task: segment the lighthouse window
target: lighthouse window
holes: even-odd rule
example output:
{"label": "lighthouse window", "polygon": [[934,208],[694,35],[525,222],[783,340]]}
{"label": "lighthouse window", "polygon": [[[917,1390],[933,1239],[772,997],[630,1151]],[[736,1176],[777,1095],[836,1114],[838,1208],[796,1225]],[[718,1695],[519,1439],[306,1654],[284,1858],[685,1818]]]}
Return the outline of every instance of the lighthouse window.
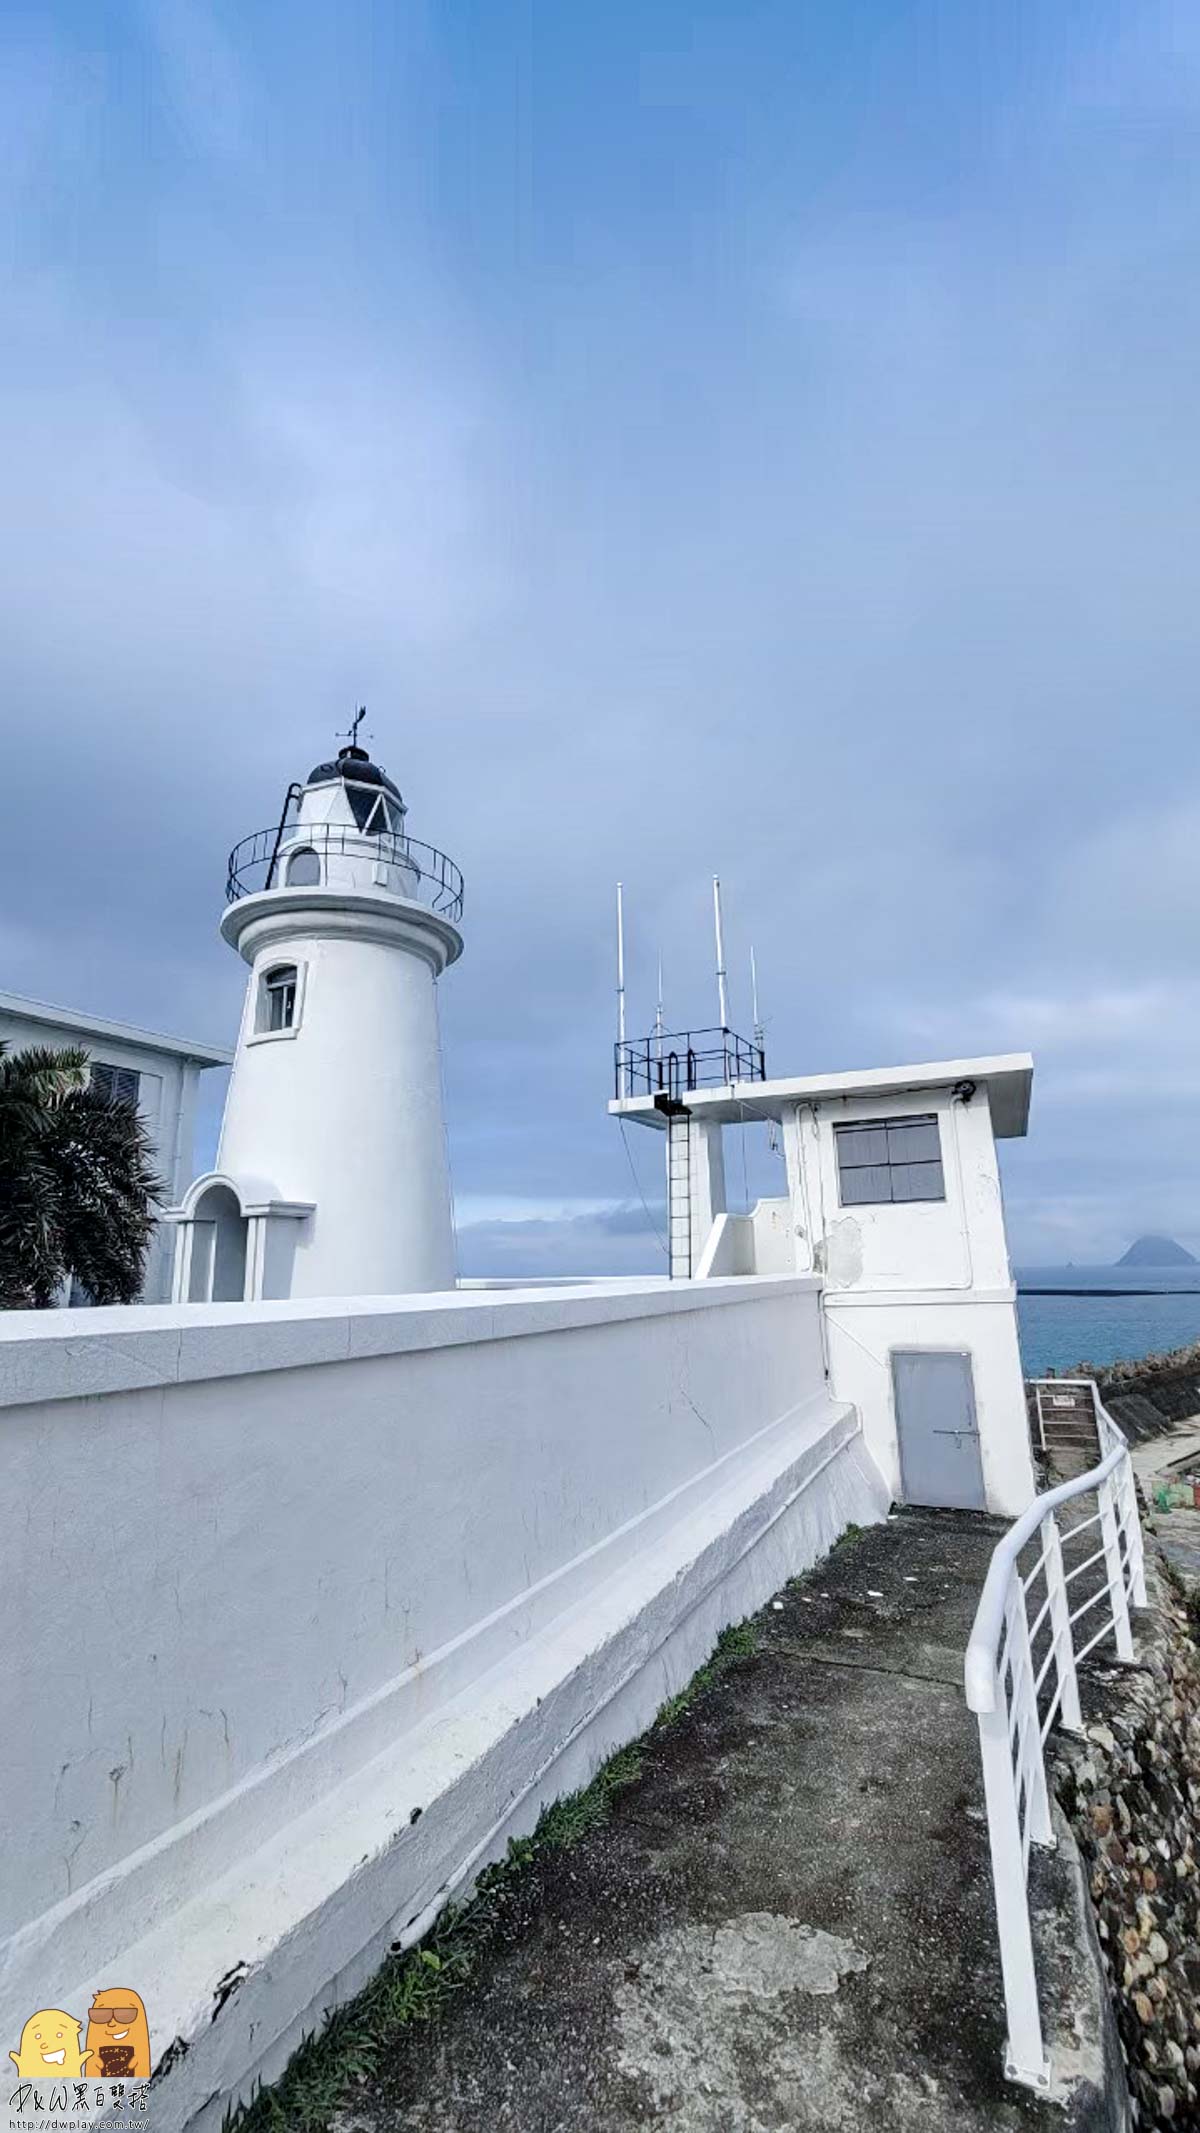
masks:
{"label": "lighthouse window", "polygon": [[298,971],[295,965],[275,966],[266,973],[263,983],[263,1014],[260,1026],[267,1031],[280,1031],[291,1028],[295,1024]]}
{"label": "lighthouse window", "polygon": [[358,828],[366,835],[375,835],[394,832],[397,826],[395,809],[387,796],[370,788],[348,784],[346,789]]}
{"label": "lighthouse window", "polygon": [[316,851],[307,847],[296,851],[289,857],[287,865],[287,884],[295,886],[310,886],[319,885],[321,878],[320,861]]}

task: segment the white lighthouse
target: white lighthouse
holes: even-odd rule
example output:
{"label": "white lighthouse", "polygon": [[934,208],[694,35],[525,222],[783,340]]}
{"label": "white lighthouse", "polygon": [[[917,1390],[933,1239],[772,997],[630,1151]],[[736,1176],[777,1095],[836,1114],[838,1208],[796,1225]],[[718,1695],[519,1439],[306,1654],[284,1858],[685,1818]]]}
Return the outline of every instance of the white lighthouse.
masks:
{"label": "white lighthouse", "polygon": [[278,826],[245,839],[231,853],[222,934],[251,968],[214,1171],[196,1180],[178,1209],[174,1293],[179,1302],[431,1291],[455,1286],[456,1267],[442,1100],[436,980],[461,953],[462,876],[445,855],[408,837],[404,802],[395,783],[357,744],[358,715],[349,745],[289,789]]}

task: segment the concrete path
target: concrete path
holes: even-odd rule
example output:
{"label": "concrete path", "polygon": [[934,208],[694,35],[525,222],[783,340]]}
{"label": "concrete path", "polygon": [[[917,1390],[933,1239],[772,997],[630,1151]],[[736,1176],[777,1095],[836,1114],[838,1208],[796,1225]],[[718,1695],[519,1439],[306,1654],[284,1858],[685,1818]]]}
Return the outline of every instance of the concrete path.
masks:
{"label": "concrete path", "polygon": [[1132,1463],[1150,1509],[1151,1523],[1167,1561],[1190,1583],[1200,1582],[1200,1510],[1177,1507],[1162,1513],[1153,1507],[1154,1488],[1163,1480],[1178,1478],[1181,1473],[1200,1472],[1200,1426],[1194,1417],[1163,1436],[1147,1440],[1131,1449]]}
{"label": "concrete path", "polygon": [[962,1513],[907,1513],[848,1541],[762,1613],[758,1650],[709,1689],[673,1727],[650,1737],[641,1778],[618,1796],[611,1821],[568,1852],[539,1858],[524,1881],[502,1937],[438,2025],[414,2029],[336,2125],[339,2133],[616,2133],[665,2126],[677,2133],[835,2133],[866,2127],[937,2133],[1107,2123],[1094,2095],[1067,2113],[1002,2080],[1003,2014],[975,1733],[961,1691],[962,1650],[999,1523]]}

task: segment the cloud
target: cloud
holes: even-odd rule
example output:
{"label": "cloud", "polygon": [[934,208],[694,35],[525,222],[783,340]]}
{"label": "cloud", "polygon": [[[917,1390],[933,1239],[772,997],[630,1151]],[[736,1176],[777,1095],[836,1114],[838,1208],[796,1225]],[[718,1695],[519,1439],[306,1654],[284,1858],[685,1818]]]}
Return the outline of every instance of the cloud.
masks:
{"label": "cloud", "polygon": [[[468,1254],[642,1250],[618,1210],[662,1199],[658,1144],[628,1149],[610,1120],[613,882],[627,882],[631,1027],[650,1028],[658,950],[678,1027],[713,1019],[708,878],[723,873],[733,1020],[748,1024],[748,947],[756,946],[772,1067],[799,1072],[1033,1044],[1039,1056],[1031,1139],[1004,1152],[1015,1229],[1105,1240],[1138,1209],[1157,1228],[1200,1179],[1193,1149],[1200,623],[1191,584],[1199,455],[1191,356],[1200,329],[1196,37],[1179,8],[999,22],[980,67],[976,18],[918,5],[887,31],[833,17],[814,41],[795,10],[655,30],[654,97],[641,100],[646,26],[618,13],[544,9],[515,42],[508,16],[359,7],[257,11],[175,0],[109,15],[100,44],[70,15],[3,26],[0,214],[9,260],[0,398],[7,509],[0,537],[0,672],[15,734],[0,795],[5,917],[0,983],[219,1041],[233,1033],[245,972],[215,936],[229,845],[265,822],[360,700],[420,836],[449,851],[467,873],[466,955],[441,986],[451,1145]],[[733,1135],[728,1166],[754,1196],[762,1148]]]}
{"label": "cloud", "polygon": [[140,0],[138,13],[160,68],[165,108],[186,152],[224,161],[240,162],[249,150],[253,122],[253,101],[246,73],[233,40],[222,28],[216,10],[201,0]]}
{"label": "cloud", "polygon": [[528,1275],[664,1273],[667,1265],[661,1233],[665,1225],[665,1210],[620,1205],[581,1214],[519,1219],[459,1220],[457,1232],[460,1270],[464,1275],[514,1277]]}

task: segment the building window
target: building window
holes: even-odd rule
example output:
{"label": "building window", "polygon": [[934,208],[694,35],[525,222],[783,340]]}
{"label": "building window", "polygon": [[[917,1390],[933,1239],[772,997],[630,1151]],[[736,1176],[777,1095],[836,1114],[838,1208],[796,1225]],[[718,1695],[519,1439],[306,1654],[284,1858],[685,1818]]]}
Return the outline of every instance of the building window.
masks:
{"label": "building window", "polygon": [[139,1071],[100,1062],[92,1062],[90,1084],[102,1098],[111,1103],[125,1103],[135,1106],[139,1103],[140,1078]]}
{"label": "building window", "polygon": [[280,1032],[294,1027],[296,1022],[298,970],[296,965],[281,965],[269,969],[263,978],[260,998],[259,1029],[263,1032]]}
{"label": "building window", "polygon": [[835,1126],[840,1201],[843,1206],[945,1200],[945,1191],[938,1122],[932,1114]]}
{"label": "building window", "polygon": [[321,864],[317,853],[313,848],[305,847],[292,853],[288,860],[286,877],[288,886],[315,886],[321,883]]}

